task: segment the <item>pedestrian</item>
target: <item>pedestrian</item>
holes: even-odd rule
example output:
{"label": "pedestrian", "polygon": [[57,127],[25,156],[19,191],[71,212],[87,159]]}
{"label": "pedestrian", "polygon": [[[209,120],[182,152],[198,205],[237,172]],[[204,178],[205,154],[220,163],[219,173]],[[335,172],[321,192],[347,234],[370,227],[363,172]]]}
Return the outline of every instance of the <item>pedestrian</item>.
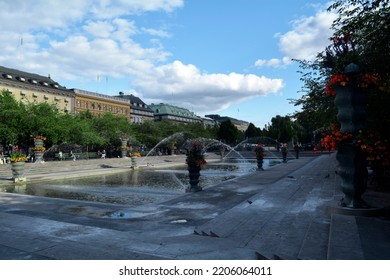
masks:
{"label": "pedestrian", "polygon": [[299,157],[299,150],[300,148],[297,142],[294,146],[294,148],[296,159],[300,158]]}
{"label": "pedestrian", "polygon": [[101,155],[101,158],[104,159],[106,158],[106,152],[104,149]]}
{"label": "pedestrian", "polygon": [[70,151],[70,158],[74,160],[72,161],[76,161],[76,155],[72,152],[74,151]]}
{"label": "pedestrian", "polygon": [[58,155],[59,160],[61,161],[63,158],[63,154],[61,150],[59,150]]}
{"label": "pedestrian", "polygon": [[287,143],[284,143],[281,148],[282,155],[283,161],[285,164],[287,161]]}

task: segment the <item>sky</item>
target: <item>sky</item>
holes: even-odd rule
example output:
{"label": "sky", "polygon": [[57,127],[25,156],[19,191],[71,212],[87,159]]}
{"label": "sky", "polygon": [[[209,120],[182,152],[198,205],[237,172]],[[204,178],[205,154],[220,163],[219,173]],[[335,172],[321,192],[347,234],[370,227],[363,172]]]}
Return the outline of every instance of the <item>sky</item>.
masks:
{"label": "sky", "polygon": [[337,15],[325,11],[330,2],[321,0],[165,0],[69,0],[65,1],[51,0],[0,0],[0,65],[49,77],[68,89],[75,88],[114,96],[122,92],[140,97],[147,104],[166,103],[186,108],[202,117],[208,114],[217,114],[243,120],[262,128],[276,115],[287,116],[300,109],[288,101],[303,96],[298,64],[292,59],[311,60],[329,44],[332,33],[330,26]]}

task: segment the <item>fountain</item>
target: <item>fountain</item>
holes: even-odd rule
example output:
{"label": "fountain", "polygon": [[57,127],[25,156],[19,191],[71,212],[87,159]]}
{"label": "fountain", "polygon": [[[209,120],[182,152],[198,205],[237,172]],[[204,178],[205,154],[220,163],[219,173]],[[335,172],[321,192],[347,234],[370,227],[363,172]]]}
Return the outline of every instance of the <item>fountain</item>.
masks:
{"label": "fountain", "polygon": [[[189,190],[194,185],[200,189],[256,171],[256,162],[252,152],[251,157],[245,156],[238,149],[238,145],[234,148],[217,140],[204,138],[186,139],[182,133],[176,133],[163,139],[148,152],[146,156],[142,158],[142,162],[146,162],[159,146],[170,141],[175,141],[179,152],[188,151],[188,144],[194,141],[202,143],[201,153],[206,155],[206,161],[210,155],[210,160],[206,166],[202,167],[202,176],[195,178],[189,178],[189,171],[183,158],[178,156],[173,161],[182,160],[180,167],[150,168],[141,168],[136,171],[130,169],[126,172],[112,175],[102,175],[88,178],[56,180],[50,182],[30,183],[22,187],[5,189],[0,186],[0,191],[11,191],[35,195],[55,197],[69,199],[75,199],[122,204],[142,205],[157,202],[177,196]],[[55,155],[60,147],[66,153],[66,148],[55,145],[45,151],[45,154]],[[218,161],[218,155],[221,147],[229,151],[228,155],[221,157]],[[45,163],[42,161],[37,161],[36,163]],[[235,153],[235,157],[230,156]],[[213,158],[212,153],[216,154]]]}
{"label": "fountain", "polygon": [[175,139],[178,139],[182,141],[184,138],[184,133],[180,132],[178,132],[166,137],[156,144],[146,155],[141,162],[141,163],[144,162],[145,159],[153,153],[155,153],[157,148],[163,144]]}

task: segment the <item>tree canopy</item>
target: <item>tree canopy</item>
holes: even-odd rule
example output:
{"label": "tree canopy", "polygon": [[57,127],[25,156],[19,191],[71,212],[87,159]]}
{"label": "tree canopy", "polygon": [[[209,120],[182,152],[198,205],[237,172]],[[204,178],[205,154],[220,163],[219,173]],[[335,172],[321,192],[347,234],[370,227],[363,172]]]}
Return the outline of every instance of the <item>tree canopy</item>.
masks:
{"label": "tree canopy", "polygon": [[304,84],[302,88],[304,95],[293,102],[296,106],[301,106],[302,110],[294,115],[298,122],[308,131],[320,131],[330,127],[331,123],[336,123],[336,109],[333,103],[333,97],[325,93],[325,86],[333,74],[342,73],[347,65],[351,63],[357,64],[362,72],[374,74],[380,76],[380,86],[370,89],[367,110],[368,115],[367,125],[370,129],[379,131],[388,139],[390,135],[388,128],[390,124],[390,114],[388,108],[390,104],[390,81],[389,77],[390,57],[390,12],[388,0],[338,0],[329,6],[328,11],[335,11],[338,15],[332,26],[334,33],[328,47],[318,54],[317,59],[311,62],[299,60],[301,77]]}

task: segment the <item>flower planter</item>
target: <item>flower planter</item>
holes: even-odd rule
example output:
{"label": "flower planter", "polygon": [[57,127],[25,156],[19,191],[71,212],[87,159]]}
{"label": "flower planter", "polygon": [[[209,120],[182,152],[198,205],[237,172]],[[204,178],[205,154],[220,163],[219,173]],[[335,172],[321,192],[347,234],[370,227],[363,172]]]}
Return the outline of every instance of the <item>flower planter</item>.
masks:
{"label": "flower planter", "polygon": [[257,158],[256,156],[258,170],[265,170],[263,169],[263,165],[264,159],[263,161],[263,156],[258,155]]}
{"label": "flower planter", "polygon": [[36,148],[41,147],[43,147],[43,139],[37,138],[38,139],[34,139],[34,144]]}
{"label": "flower planter", "polygon": [[43,146],[44,144],[44,142],[42,138],[37,138],[35,139],[34,140],[34,146],[36,146],[32,149],[34,150],[35,161],[38,161],[43,159],[43,156],[45,149]]}
{"label": "flower planter", "polygon": [[339,165],[338,174],[341,178],[341,189],[344,194],[344,196],[341,201],[341,206],[351,208],[366,208],[368,204],[366,204],[361,197],[366,190],[367,180],[367,171],[365,159],[362,150],[358,147],[351,143],[343,143],[338,146],[338,150],[336,156],[337,161],[338,159]]}
{"label": "flower planter", "polygon": [[43,159],[43,156],[44,152],[38,151],[34,151],[35,159],[35,161],[38,161]]}
{"label": "flower planter", "polygon": [[26,180],[24,173],[25,167],[25,162],[21,161],[19,162],[12,162],[11,164],[11,168],[13,176],[13,180],[15,183],[20,182],[25,182]]}
{"label": "flower planter", "polygon": [[341,131],[345,132],[349,132],[355,134],[361,130],[365,129],[366,110],[365,110],[367,102],[367,96],[366,92],[361,90],[358,88],[350,86],[339,86],[335,87],[336,95],[335,100],[335,104],[338,110],[337,118],[341,125]]}
{"label": "flower planter", "polygon": [[198,166],[197,167],[195,163],[194,164],[190,164],[188,165],[189,179],[190,187],[187,188],[186,192],[197,192],[202,190],[202,188],[198,185],[199,183],[200,173],[201,167]]}
{"label": "flower planter", "polygon": [[[341,201],[341,206],[351,208],[366,208],[368,207],[361,197],[366,190],[367,180],[367,171],[365,158],[362,150],[354,144],[352,140],[348,143],[339,143],[336,158],[339,163],[339,168],[338,173],[341,178],[341,189],[344,194],[344,196]],[[366,113],[365,109],[367,102],[367,97],[365,92],[351,85],[349,86],[338,86],[333,89],[336,91],[335,104],[338,110],[337,117],[341,125],[341,131],[344,132],[350,133],[354,136],[361,130],[365,130],[365,123]]]}
{"label": "flower planter", "polygon": [[132,156],[131,159],[131,164],[132,164],[131,168],[134,169],[138,169],[138,157],[136,156]]}
{"label": "flower planter", "polygon": [[189,175],[189,181],[190,185],[186,190],[186,192],[197,192],[202,190],[202,189],[199,185],[200,171],[202,167],[202,166],[206,165],[206,161],[205,161],[202,149],[203,149],[203,145],[202,144],[195,141],[193,141],[189,150],[187,154],[186,161],[188,169]]}

